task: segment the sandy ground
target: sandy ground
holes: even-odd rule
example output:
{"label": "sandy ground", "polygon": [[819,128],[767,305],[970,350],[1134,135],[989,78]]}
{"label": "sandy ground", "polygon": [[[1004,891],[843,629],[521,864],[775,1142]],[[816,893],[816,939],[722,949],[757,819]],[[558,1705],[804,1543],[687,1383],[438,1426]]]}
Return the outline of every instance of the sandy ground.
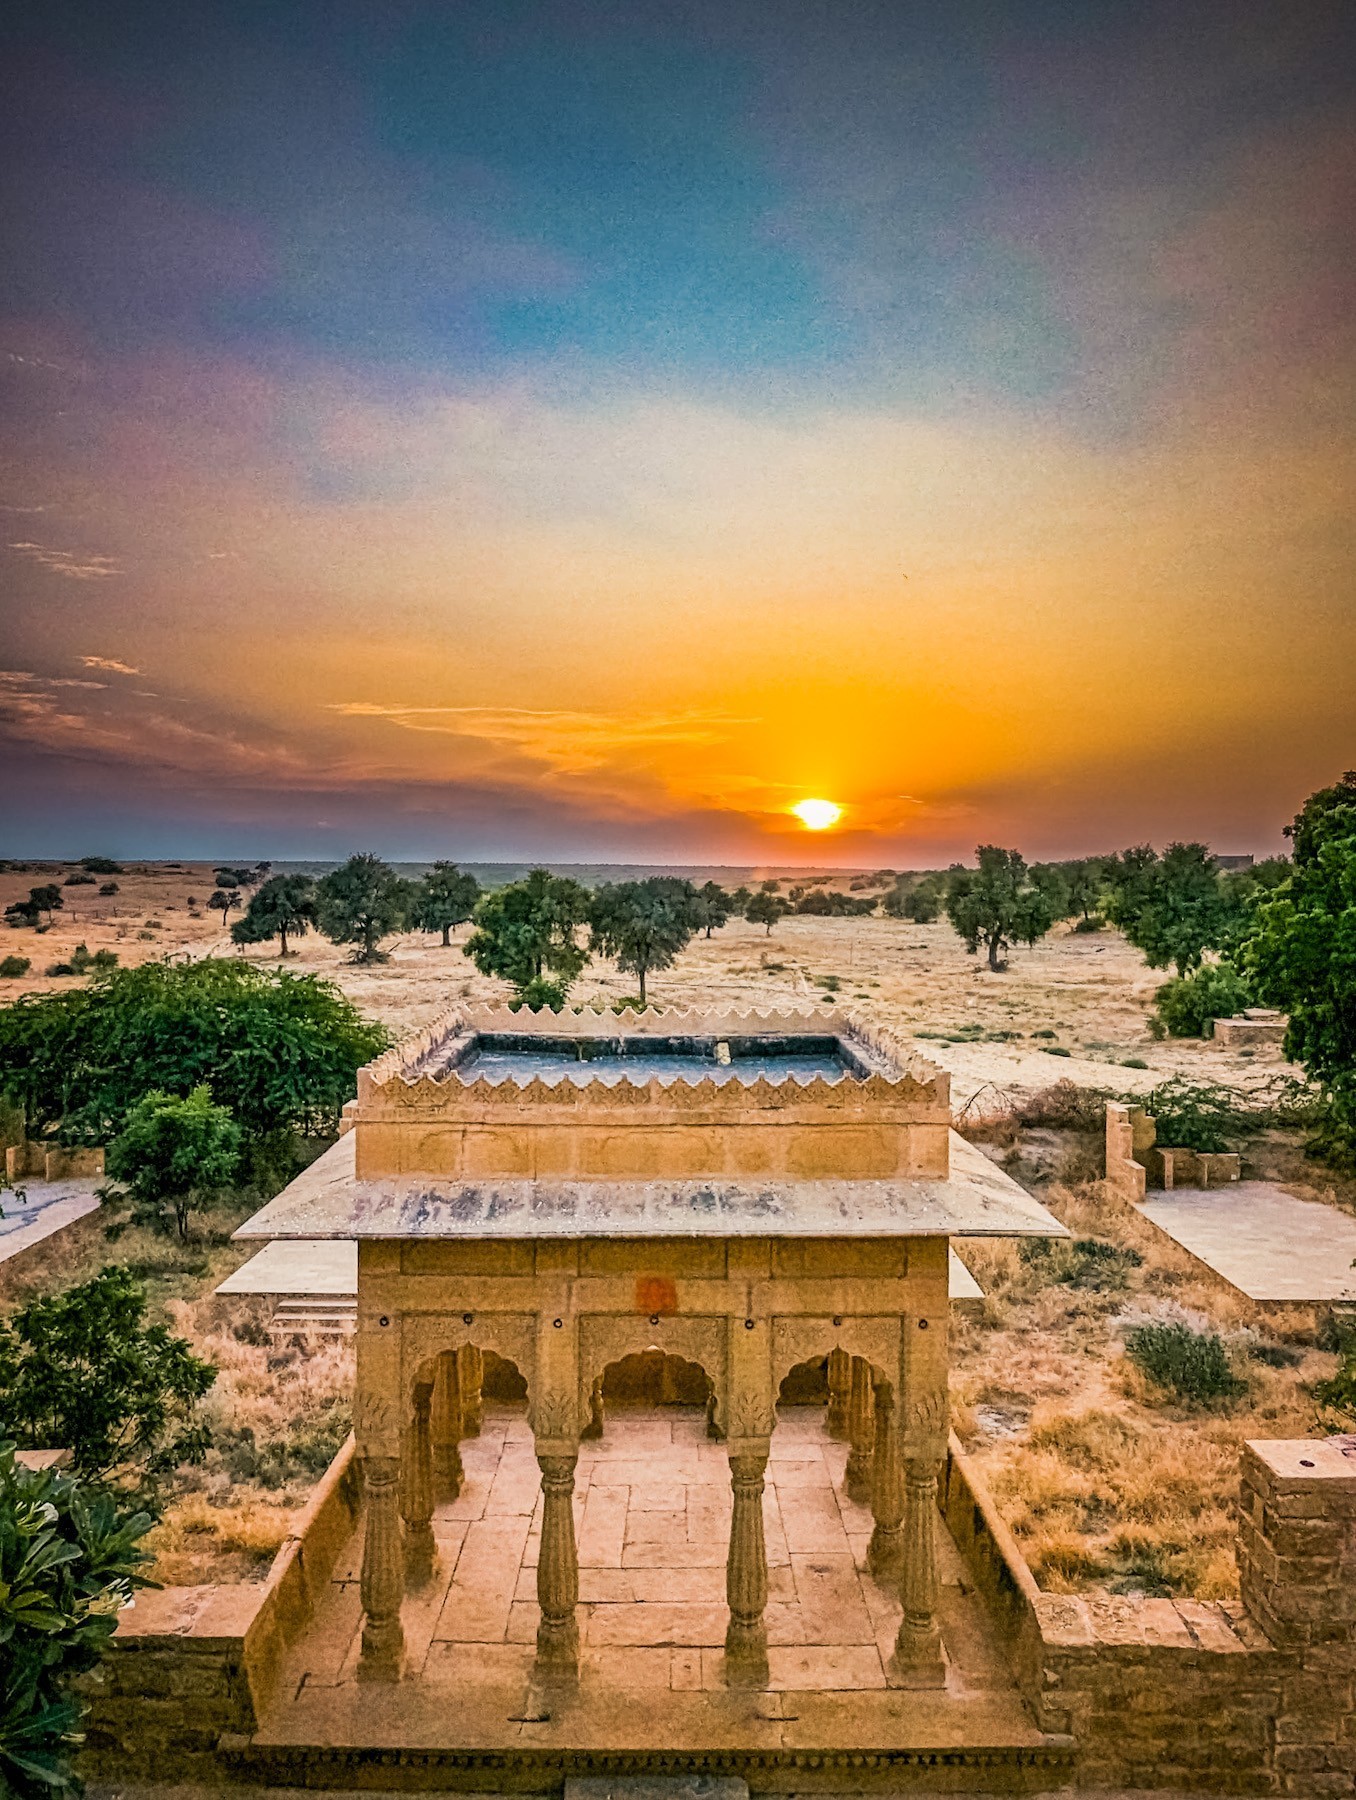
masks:
{"label": "sandy ground", "polygon": [[[925,926],[878,917],[843,919],[791,916],[766,931],[741,919],[691,944],[673,967],[654,976],[649,985],[653,1005],[802,1006],[824,999],[867,1006],[885,1022],[922,1036],[918,1049],[953,1071],[958,1106],[980,1093],[986,1110],[1007,1092],[1034,1091],[1061,1077],[1126,1092],[1142,1091],[1175,1072],[1244,1085],[1283,1067],[1278,1051],[1241,1052],[1191,1040],[1155,1043],[1145,1025],[1162,976],[1113,930],[1083,936],[1062,925],[1037,946],[1013,950],[1007,972],[993,975],[943,921]],[[238,954],[219,915],[202,908],[214,885],[210,865],[127,865],[115,897],[99,897],[97,885],[63,888],[64,907],[47,930],[0,930],[0,955],[27,955],[34,967],[25,978],[0,982],[0,1000],[25,992],[70,987],[75,980],[43,974],[83,942],[91,952],[110,947],[125,965],[177,954]],[[348,962],[346,952],[313,934],[302,940],[286,966],[335,978],[360,1007],[402,1035],[460,999],[503,999],[505,984],[480,976],[460,949],[470,930],[463,926],[445,950],[435,935],[403,934],[386,941],[390,962],[366,969]],[[586,969],[570,995],[574,1003],[613,1000],[636,991],[634,979],[597,960]],[[42,881],[62,882],[70,866],[45,865],[25,872],[0,872],[0,909]],[[249,960],[277,967],[276,952],[251,946]],[[946,1042],[947,1034],[972,1034],[979,1029],[980,1042]]]}

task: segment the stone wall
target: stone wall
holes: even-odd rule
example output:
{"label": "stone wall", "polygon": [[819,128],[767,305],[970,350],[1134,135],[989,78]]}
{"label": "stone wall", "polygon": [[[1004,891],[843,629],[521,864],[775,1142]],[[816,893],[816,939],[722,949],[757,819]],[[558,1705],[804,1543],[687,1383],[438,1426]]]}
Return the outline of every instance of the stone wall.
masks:
{"label": "stone wall", "polygon": [[1042,1594],[967,1458],[953,1438],[944,1497],[945,1515],[1042,1729],[1073,1738],[1079,1784],[1304,1795],[1356,1793],[1356,1442],[1356,1438],[1249,1444],[1244,1451],[1239,1555],[1243,1603]]}
{"label": "stone wall", "polygon": [[89,1709],[81,1773],[90,1778],[154,1777],[158,1781],[205,1781],[225,1778],[216,1754],[221,1739],[250,1734],[276,1685],[285,1653],[310,1620],[340,1552],[352,1533],[361,1501],[351,1436],[305,1506],[262,1583],[167,1588],[139,1593],[133,1606],[121,1614],[101,1667],[79,1684]]}
{"label": "stone wall", "polygon": [[1105,1170],[1107,1183],[1118,1196],[1133,1202],[1143,1201],[1150,1180],[1157,1188],[1192,1187],[1213,1188],[1241,1179],[1241,1159],[1235,1152],[1210,1153],[1156,1145],[1156,1121],[1143,1108],[1109,1101],[1105,1121]]}
{"label": "stone wall", "polygon": [[105,1152],[103,1148],[67,1148],[25,1139],[5,1149],[6,1176],[11,1182],[26,1177],[51,1181],[70,1179],[102,1179],[105,1173]]}

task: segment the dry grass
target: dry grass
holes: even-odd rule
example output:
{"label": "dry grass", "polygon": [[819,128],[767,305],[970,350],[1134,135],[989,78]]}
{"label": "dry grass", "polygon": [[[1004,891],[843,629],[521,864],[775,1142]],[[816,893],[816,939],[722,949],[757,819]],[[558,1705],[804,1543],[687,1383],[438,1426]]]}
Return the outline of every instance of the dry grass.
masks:
{"label": "dry grass", "polygon": [[[988,1295],[982,1314],[958,1322],[953,1382],[956,1428],[971,1450],[1042,1587],[1054,1592],[1105,1590],[1218,1598],[1237,1594],[1235,1507],[1239,1448],[1246,1437],[1300,1436],[1321,1429],[1308,1389],[1336,1360],[1314,1347],[1318,1319],[1312,1309],[1259,1309],[1219,1282],[1098,1182],[1042,1187],[1041,1198],[1074,1233],[1135,1251],[1141,1262],[1117,1273],[1107,1289],[1075,1287],[1052,1277],[1071,1265],[1068,1258],[1025,1255],[1007,1244],[966,1245],[965,1256]],[[1176,1403],[1142,1376],[1121,1354],[1122,1329],[1143,1317],[1180,1317],[1223,1336],[1246,1389],[1235,1402],[1213,1409]],[[1294,1364],[1275,1368],[1258,1359],[1258,1350]]]}

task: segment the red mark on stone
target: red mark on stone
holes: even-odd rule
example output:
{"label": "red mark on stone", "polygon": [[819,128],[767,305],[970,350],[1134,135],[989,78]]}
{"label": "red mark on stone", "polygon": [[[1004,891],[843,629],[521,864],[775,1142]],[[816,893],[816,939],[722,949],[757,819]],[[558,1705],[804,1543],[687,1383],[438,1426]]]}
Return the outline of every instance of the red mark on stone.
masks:
{"label": "red mark on stone", "polygon": [[637,1312],[650,1315],[676,1313],[678,1305],[675,1282],[671,1278],[656,1276],[642,1276],[637,1279],[635,1293],[635,1308]]}

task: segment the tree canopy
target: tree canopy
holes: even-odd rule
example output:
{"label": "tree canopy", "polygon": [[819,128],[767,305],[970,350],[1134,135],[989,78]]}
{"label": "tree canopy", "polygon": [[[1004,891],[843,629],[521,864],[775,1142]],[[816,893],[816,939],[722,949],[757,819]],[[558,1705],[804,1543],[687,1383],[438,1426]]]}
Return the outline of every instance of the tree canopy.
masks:
{"label": "tree canopy", "polygon": [[288,937],[303,937],[316,919],[315,881],[310,876],[298,873],[272,876],[252,895],[244,916],[231,927],[232,940],[241,945],[267,941],[276,936],[280,942],[280,956],[288,956]]}
{"label": "tree canopy", "polygon": [[240,1153],[240,1133],[227,1108],[213,1104],[208,1088],[203,1084],[183,1098],[154,1091],[143,1096],[128,1114],[121,1131],[108,1148],[107,1173],[125,1187],[138,1221],[162,1228],[170,1215],[182,1239],[187,1237],[189,1212],[212,1201],[234,1176]]}
{"label": "tree canopy", "polygon": [[1237,898],[1222,884],[1217,866],[1206,844],[1171,843],[1160,859],[1148,845],[1127,850],[1110,868],[1108,916],[1143,953],[1151,968],[1175,967],[1179,977],[1200,966],[1205,950],[1223,946],[1238,908]]}
{"label": "tree canopy", "polygon": [[696,908],[698,892],[690,881],[675,877],[652,877],[641,880],[602,884],[594,894],[589,913],[592,947],[616,960],[620,970],[637,975],[641,1005],[647,1005],[647,978],[650,972],[670,967],[692,938],[700,922]]}
{"label": "tree canopy", "polygon": [[1356,1157],[1356,771],[1348,771],[1336,784],[1310,795],[1288,831],[1293,843],[1293,870],[1287,879],[1271,891],[1262,889],[1254,902],[1251,924],[1236,949],[1236,959],[1260,999],[1290,1014],[1284,1052],[1322,1084],[1331,1102],[1327,1146],[1348,1161]]}
{"label": "tree canopy", "polygon": [[400,929],[405,922],[410,900],[410,885],[374,853],[362,853],[351,856],[345,864],[320,878],[315,893],[317,923],[322,934],[335,944],[357,945],[352,960],[366,964],[386,960],[379,947],[382,938]]}
{"label": "tree canopy", "polygon": [[422,931],[441,931],[443,946],[449,946],[451,929],[472,919],[481,891],[480,884],[474,875],[461,871],[454,862],[438,861],[424,878],[413,886],[409,917],[411,925]]}
{"label": "tree canopy", "polygon": [[591,951],[579,942],[578,933],[588,923],[590,895],[582,885],[567,877],[553,876],[545,869],[535,869],[526,878],[483,895],[473,913],[476,929],[462,950],[482,973],[510,981],[518,998],[530,1004],[562,1005],[572,982],[588,962]]}
{"label": "tree canopy", "polygon": [[983,844],[977,848],[977,870],[953,869],[947,886],[946,909],[949,920],[972,954],[984,944],[990,969],[996,972],[1005,967],[1001,953],[1015,942],[1032,944],[1048,932],[1054,920],[1046,893],[1035,884],[1020,852]]}
{"label": "tree canopy", "polygon": [[355,1090],[357,1070],[389,1042],[385,1028],[365,1020],[336,986],[315,976],[261,969],[233,957],[182,965],[155,963],[96,974],[87,988],[66,993],[27,995],[0,1010],[0,1091],[25,1107],[31,1134],[58,1128],[64,1141],[100,1144],[117,1135],[135,1104],[149,1091],[185,1095],[204,1083],[218,1104],[227,1105],[248,1142],[257,1142],[284,1131],[321,1136],[337,1129],[339,1110]]}
{"label": "tree canopy", "polygon": [[784,915],[786,908],[774,892],[768,890],[768,884],[764,884],[763,889],[751,897],[745,910],[745,917],[749,922],[765,924],[767,935],[770,935],[773,924]]}
{"label": "tree canopy", "polygon": [[703,931],[708,940],[715,930],[723,928],[736,908],[733,896],[713,880],[709,880],[695,891],[692,908],[696,929]]}

